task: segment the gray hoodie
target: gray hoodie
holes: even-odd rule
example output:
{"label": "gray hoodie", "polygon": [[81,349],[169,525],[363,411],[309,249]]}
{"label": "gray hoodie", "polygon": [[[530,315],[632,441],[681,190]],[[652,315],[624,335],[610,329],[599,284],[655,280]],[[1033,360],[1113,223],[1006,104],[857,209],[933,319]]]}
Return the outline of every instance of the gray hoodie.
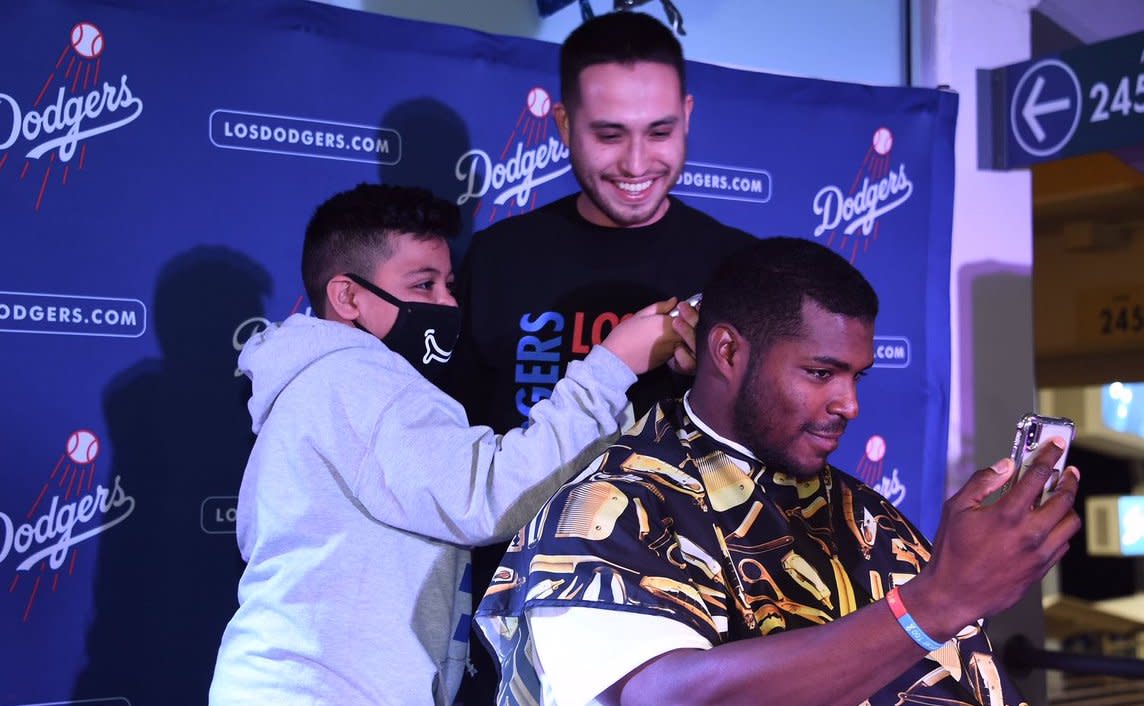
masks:
{"label": "gray hoodie", "polygon": [[470,426],[462,408],[374,337],[344,324],[296,315],[250,339],[239,356],[239,366],[254,382],[249,408],[257,438],[245,471],[238,500],[237,539],[247,566],[238,588],[240,605],[223,636],[210,694],[211,704],[448,704],[456,693],[466,660],[472,599],[469,586],[469,547],[510,538],[559,486],[616,436],[627,411],[626,390],[637,378],[618,358],[599,345],[582,362],[572,362],[550,398],[533,406],[528,427],[497,436],[490,428]]}

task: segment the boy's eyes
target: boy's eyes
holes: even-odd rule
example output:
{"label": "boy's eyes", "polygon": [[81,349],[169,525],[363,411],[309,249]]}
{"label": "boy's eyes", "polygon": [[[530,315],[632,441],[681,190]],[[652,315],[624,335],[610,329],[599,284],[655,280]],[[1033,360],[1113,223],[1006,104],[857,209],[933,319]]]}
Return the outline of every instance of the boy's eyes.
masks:
{"label": "boy's eyes", "polygon": [[[432,291],[437,286],[437,282],[433,280],[420,281],[411,286],[415,289],[427,291]],[[456,286],[455,281],[451,280],[442,285],[451,293],[454,293]]]}

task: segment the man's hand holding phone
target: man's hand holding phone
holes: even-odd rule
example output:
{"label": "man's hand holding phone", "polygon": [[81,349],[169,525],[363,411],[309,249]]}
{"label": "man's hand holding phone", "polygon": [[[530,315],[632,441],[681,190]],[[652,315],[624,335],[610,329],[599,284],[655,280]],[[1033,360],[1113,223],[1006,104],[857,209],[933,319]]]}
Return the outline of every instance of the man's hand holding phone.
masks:
{"label": "man's hand holding phone", "polygon": [[1015,454],[1010,460],[1014,463],[1013,475],[1009,482],[1010,487],[1009,494],[1016,494],[1019,488],[1025,488],[1021,495],[1029,495],[1030,507],[1042,505],[1050,500],[1060,490],[1064,490],[1063,485],[1069,478],[1073,487],[1073,492],[1069,497],[1074,499],[1076,485],[1079,480],[1079,470],[1074,466],[1065,466],[1065,460],[1071,439],[1056,434],[1040,440],[1029,454]]}
{"label": "man's hand holding phone", "polygon": [[1068,450],[1075,436],[1075,423],[1068,418],[1047,416],[1030,413],[1023,416],[1017,424],[1010,457],[1016,468],[1016,474],[1006,485],[1005,490],[1025,473],[1038,449],[1054,439],[1060,450],[1060,454],[1051,466],[1053,470],[1043,486],[1042,501],[1052,492],[1065,468]]}
{"label": "man's hand holding phone", "polygon": [[[1055,489],[1040,502],[1046,485],[1063,453],[1063,440],[1052,436],[1039,444],[1029,457],[1025,473],[1020,476],[1012,458],[1001,459],[988,468],[977,471],[962,488],[943,504],[941,521],[934,543],[931,561],[918,577],[902,587],[914,594],[904,596],[912,611],[930,634],[951,635],[980,618],[991,616],[1013,605],[1031,585],[1042,579],[1069,549],[1069,541],[1082,525],[1074,507],[1080,473],[1073,465],[1065,468]],[[990,504],[985,501],[1007,484],[1010,489]]]}

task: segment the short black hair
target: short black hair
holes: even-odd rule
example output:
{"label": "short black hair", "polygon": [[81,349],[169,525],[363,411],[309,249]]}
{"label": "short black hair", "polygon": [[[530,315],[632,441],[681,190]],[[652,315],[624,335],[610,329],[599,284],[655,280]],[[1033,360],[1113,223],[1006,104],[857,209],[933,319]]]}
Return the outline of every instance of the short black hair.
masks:
{"label": "short black hair", "polygon": [[698,353],[706,349],[706,338],[712,327],[721,323],[730,324],[746,338],[753,350],[766,351],[777,341],[801,336],[802,330],[802,308],[805,300],[810,299],[829,312],[871,322],[875,321],[879,306],[877,295],[867,280],[848,260],[829,248],[807,239],[792,237],[772,237],[757,240],[724,260],[714,273],[704,292],[696,334]]}
{"label": "short black hair", "polygon": [[460,230],[460,214],[457,205],[436,197],[425,188],[362,183],[353,189],[336,194],[317,207],[306,229],[302,255],[302,271],[303,283],[314,314],[324,318],[326,314],[326,284],[335,276],[349,272],[369,277],[378,264],[392,255],[392,235],[408,234],[422,240],[454,238]]}
{"label": "short black hair", "polygon": [[581,72],[588,67],[599,64],[617,63],[628,65],[643,61],[665,64],[673,67],[678,74],[682,98],[686,93],[684,60],[681,45],[668,27],[644,12],[615,11],[589,19],[571,32],[562,44],[560,54],[560,76],[562,100],[571,111],[580,102],[579,81]]}

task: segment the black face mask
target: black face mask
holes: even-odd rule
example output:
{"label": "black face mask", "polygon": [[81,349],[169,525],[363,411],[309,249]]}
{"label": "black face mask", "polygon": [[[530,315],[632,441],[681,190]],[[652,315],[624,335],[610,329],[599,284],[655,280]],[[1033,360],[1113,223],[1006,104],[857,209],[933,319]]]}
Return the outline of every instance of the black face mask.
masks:
{"label": "black face mask", "polygon": [[[381,340],[392,350],[404,358],[427,379],[434,382],[439,379],[451,357],[460,332],[461,318],[459,307],[400,300],[367,280],[355,274],[346,273],[345,276],[385,301],[397,307],[398,313],[392,329]],[[355,321],[353,325],[362,330],[367,330]]]}

